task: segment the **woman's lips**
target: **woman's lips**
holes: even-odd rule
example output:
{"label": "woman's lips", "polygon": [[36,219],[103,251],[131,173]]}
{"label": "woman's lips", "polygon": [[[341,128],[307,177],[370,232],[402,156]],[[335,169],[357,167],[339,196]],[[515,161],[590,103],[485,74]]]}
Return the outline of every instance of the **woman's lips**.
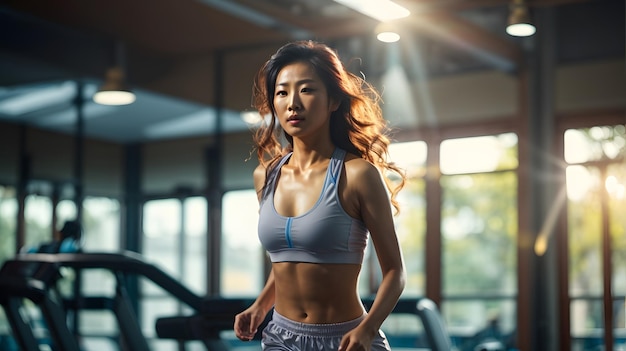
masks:
{"label": "woman's lips", "polygon": [[287,119],[287,123],[291,124],[292,125],[300,123],[304,119],[300,116],[294,115],[292,116],[291,116]]}

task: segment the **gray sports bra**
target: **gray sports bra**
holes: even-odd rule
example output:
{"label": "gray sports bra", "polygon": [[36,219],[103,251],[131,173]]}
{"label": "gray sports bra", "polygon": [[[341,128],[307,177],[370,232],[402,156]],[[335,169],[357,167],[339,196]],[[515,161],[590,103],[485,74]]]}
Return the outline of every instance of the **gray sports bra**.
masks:
{"label": "gray sports bra", "polygon": [[340,203],[337,190],[346,152],[338,147],[332,155],[327,171],[323,187],[319,198],[313,208],[300,216],[292,217],[285,217],[277,213],[274,204],[274,193],[280,169],[290,159],[291,153],[284,156],[268,175],[268,180],[261,200],[258,227],[258,235],[261,243],[268,252],[272,262],[298,262],[321,263],[361,264],[363,259],[368,237],[368,231],[363,222],[353,218],[346,213]]}

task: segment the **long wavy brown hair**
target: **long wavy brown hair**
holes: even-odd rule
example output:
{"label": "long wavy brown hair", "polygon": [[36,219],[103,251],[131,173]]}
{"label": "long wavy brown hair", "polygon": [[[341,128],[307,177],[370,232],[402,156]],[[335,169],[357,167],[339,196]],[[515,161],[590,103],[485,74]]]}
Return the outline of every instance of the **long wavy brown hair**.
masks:
{"label": "long wavy brown hair", "polygon": [[[335,51],[325,44],[307,40],[288,43],[282,47],[261,67],[254,80],[253,93],[254,106],[262,116],[267,116],[253,135],[258,159],[268,173],[279,159],[293,149],[293,138],[284,131],[276,120],[276,113],[273,103],[276,79],[281,69],[287,65],[300,61],[309,62],[325,85],[329,95],[340,102],[338,109],[331,114],[330,123],[331,139],[334,145],[360,157],[374,164],[384,176],[384,180],[391,197],[392,204],[398,213],[399,207],[395,197],[404,185],[406,178],[404,173],[393,163],[388,161],[389,129],[379,104],[380,96],[374,87],[362,78],[346,70]],[[389,172],[397,174],[397,181],[391,181]],[[281,143],[282,139],[287,143]]]}

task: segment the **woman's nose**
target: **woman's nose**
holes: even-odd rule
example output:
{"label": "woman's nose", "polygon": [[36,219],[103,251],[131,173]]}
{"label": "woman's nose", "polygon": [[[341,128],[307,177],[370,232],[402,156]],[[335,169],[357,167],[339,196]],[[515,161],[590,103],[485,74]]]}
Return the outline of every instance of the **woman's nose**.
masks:
{"label": "woman's nose", "polygon": [[301,108],[301,104],[296,94],[292,95],[291,99],[289,103],[288,108],[290,111],[294,110],[298,110]]}

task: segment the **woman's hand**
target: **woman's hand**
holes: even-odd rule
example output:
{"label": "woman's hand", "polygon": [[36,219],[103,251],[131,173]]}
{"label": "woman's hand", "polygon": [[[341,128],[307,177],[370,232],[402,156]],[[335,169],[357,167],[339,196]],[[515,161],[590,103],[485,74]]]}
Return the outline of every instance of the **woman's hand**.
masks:
{"label": "woman's hand", "polygon": [[367,331],[363,326],[359,326],[344,335],[340,343],[338,351],[370,351],[372,343],[377,332]]}
{"label": "woman's hand", "polygon": [[256,307],[253,304],[252,306],[240,313],[235,316],[234,326],[234,330],[235,334],[240,340],[245,341],[249,341],[253,339],[256,333],[259,326],[264,320],[267,313],[260,308]]}

